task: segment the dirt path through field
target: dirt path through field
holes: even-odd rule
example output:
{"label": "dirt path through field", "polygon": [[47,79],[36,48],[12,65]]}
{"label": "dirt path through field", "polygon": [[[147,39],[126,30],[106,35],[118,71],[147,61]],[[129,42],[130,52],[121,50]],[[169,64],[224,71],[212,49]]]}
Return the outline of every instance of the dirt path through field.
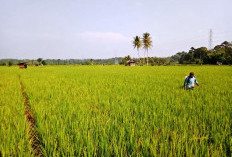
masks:
{"label": "dirt path through field", "polygon": [[35,120],[30,106],[28,97],[24,89],[23,83],[22,82],[19,76],[20,85],[21,89],[21,92],[23,96],[25,108],[25,114],[27,122],[27,134],[29,142],[33,151],[34,151],[34,155],[37,156],[43,157],[44,155],[43,156],[42,146],[40,142],[38,132],[36,130]]}

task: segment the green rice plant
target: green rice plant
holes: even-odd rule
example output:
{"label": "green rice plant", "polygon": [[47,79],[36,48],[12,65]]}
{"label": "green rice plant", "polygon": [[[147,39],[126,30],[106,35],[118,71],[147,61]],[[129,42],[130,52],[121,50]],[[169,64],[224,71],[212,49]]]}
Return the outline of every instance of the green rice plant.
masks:
{"label": "green rice plant", "polygon": [[[143,67],[107,66],[46,66],[42,67],[30,67],[26,70],[19,69],[17,70],[12,68],[7,74],[9,76],[19,74],[22,80],[32,108],[36,121],[37,130],[41,138],[45,156],[231,156],[232,137],[231,133],[232,123],[232,80],[231,76],[232,68],[228,66],[147,66]],[[184,78],[190,71],[194,71],[200,85],[192,91],[183,90],[183,86]]]}
{"label": "green rice plant", "polygon": [[0,70],[0,76],[1,80],[0,85],[0,156],[30,156],[30,151],[28,143],[26,136],[26,122],[24,114],[24,106],[21,93],[20,92],[20,86],[17,73],[18,72],[18,68],[12,67],[1,67]]}

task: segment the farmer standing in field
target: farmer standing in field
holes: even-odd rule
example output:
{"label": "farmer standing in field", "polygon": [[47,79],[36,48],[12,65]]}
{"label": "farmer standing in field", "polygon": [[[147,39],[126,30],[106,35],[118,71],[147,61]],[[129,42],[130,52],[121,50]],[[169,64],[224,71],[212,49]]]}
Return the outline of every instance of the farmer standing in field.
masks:
{"label": "farmer standing in field", "polygon": [[184,84],[184,89],[186,89],[193,90],[194,88],[194,87],[195,82],[198,87],[199,85],[199,84],[196,79],[196,77],[195,77],[193,72],[190,72],[189,76],[186,77]]}

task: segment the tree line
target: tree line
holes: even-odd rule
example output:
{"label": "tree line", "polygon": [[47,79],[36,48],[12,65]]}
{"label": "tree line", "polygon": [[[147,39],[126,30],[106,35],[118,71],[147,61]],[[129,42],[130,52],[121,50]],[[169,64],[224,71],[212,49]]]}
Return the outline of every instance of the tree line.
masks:
{"label": "tree line", "polygon": [[195,48],[193,47],[192,46],[188,52],[180,52],[175,55],[171,56],[170,59],[171,62],[177,62],[181,64],[220,64],[231,65],[232,63],[232,42],[225,41],[219,45],[217,45],[212,49],[209,50],[205,47]]}
{"label": "tree line", "polygon": [[[149,33],[144,33],[142,37],[136,36],[133,39],[133,47],[137,49],[138,58],[131,58],[129,55],[124,57],[111,58],[107,59],[45,59],[39,58],[35,60],[31,59],[20,60],[14,59],[0,59],[0,65],[3,66],[9,65],[7,66],[15,65],[21,62],[27,62],[31,65],[65,65],[74,64],[85,65],[102,64],[106,65],[117,64],[127,64],[127,61],[132,59],[135,60],[138,65],[142,65],[147,64],[152,65],[163,65],[186,64],[218,64],[232,65],[232,42],[225,41],[222,43],[209,50],[205,47],[195,48],[192,46],[188,52],[183,51],[179,52],[174,55],[170,57],[148,57],[148,51],[152,46],[152,42],[151,37]],[[140,57],[140,50],[142,47],[144,50],[144,57]],[[145,62],[146,59],[146,63]]]}
{"label": "tree line", "polygon": [[[192,47],[190,49],[188,52],[183,51],[179,52],[174,55],[170,57],[161,57],[163,58],[157,57],[147,57],[147,64],[154,65],[164,65],[185,64],[210,64],[215,65],[217,64],[232,65],[232,42],[224,41],[224,42],[220,44],[215,46],[214,48],[209,50],[205,47],[196,48]],[[138,36],[137,35],[134,39],[133,44],[134,48],[137,48],[138,58],[132,58],[140,65],[144,65],[145,55],[142,59],[139,55],[139,48],[141,48],[142,42]],[[125,56],[120,63],[126,65],[128,60],[129,60],[133,59],[129,56]]]}
{"label": "tree line", "polygon": [[26,62],[30,65],[38,66],[43,65],[94,65],[103,65],[101,64],[108,65],[115,64],[119,63],[122,59],[122,57],[114,57],[116,58],[102,59],[44,59],[40,58],[36,59],[22,59],[24,60],[18,59],[0,59],[0,66],[8,66],[17,65],[17,64],[22,62]]}

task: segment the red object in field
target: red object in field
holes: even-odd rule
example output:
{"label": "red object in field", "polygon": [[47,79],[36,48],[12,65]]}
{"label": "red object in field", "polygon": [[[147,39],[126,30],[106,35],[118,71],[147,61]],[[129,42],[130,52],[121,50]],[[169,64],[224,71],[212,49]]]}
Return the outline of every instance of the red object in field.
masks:
{"label": "red object in field", "polygon": [[16,65],[20,66],[18,67],[21,69],[25,68],[26,69],[28,64],[26,63],[28,62],[23,62]]}

